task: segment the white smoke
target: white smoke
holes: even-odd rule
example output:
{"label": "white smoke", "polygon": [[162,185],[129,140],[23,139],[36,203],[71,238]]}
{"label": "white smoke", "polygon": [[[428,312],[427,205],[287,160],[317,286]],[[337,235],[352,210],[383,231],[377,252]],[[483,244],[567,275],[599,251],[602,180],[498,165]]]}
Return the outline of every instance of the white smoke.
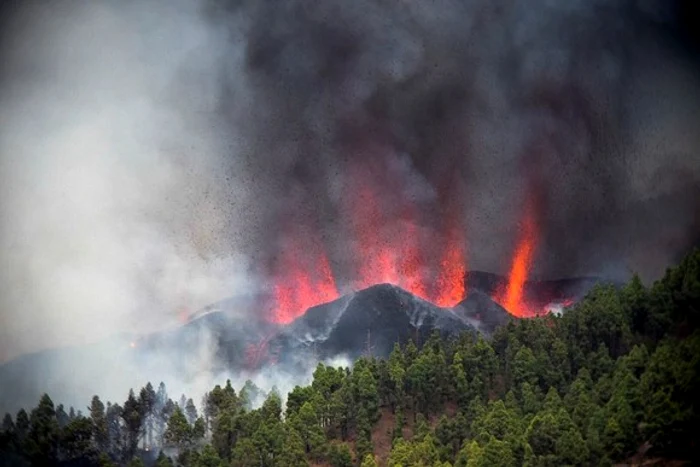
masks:
{"label": "white smoke", "polygon": [[[650,39],[635,43],[635,25],[625,23],[624,6],[604,1],[555,5],[550,1],[326,2],[230,2],[231,11],[219,10],[205,18],[205,7],[218,2],[189,0],[25,2],[5,26],[0,64],[0,362],[40,349],[97,342],[116,332],[145,333],[173,323],[179,315],[263,285],[251,273],[250,244],[264,250],[277,242],[275,210],[302,210],[289,200],[289,187],[302,186],[306,211],[321,207],[326,197],[335,205],[343,193],[336,174],[347,155],[335,139],[359,139],[360,149],[378,147],[403,154],[391,168],[409,183],[418,201],[436,196],[424,171],[464,171],[455,187],[469,186],[466,214],[471,268],[496,269],[510,257],[524,175],[518,161],[534,132],[564,145],[536,164],[552,187],[547,243],[537,257],[550,273],[597,273],[608,263],[620,264],[611,252],[655,272],[693,233],[695,198],[638,228],[632,221],[598,226],[626,208],[675,186],[678,173],[697,186],[699,138],[696,131],[700,98],[697,75]],[[206,335],[200,352],[174,359],[198,375],[186,380],[157,353],[135,371],[131,368],[128,340],[97,346],[88,359],[68,352],[41,374],[61,394],[97,393],[118,401],[130,387],[164,379],[176,392],[195,396],[227,375],[241,385],[248,376],[211,374],[213,354]],[[600,132],[625,151],[593,154],[584,122],[616,122],[613,111],[626,115],[624,128]],[[396,144],[364,135],[366,127],[374,127],[376,105]],[[568,90],[575,89],[594,101],[584,116]],[[363,130],[361,138],[345,134],[348,119]],[[0,403],[9,397],[9,387],[0,383]],[[271,374],[260,386],[288,378]],[[595,16],[602,6],[615,6],[606,15]],[[631,56],[634,66],[626,68],[622,57]]]}
{"label": "white smoke", "polygon": [[[3,99],[0,111],[0,155],[2,195],[2,290],[3,324],[0,328],[0,360],[39,348],[95,341],[118,330],[154,330],[184,309],[191,311],[250,287],[245,257],[236,253],[234,241],[238,219],[231,200],[243,201],[246,195],[236,180],[236,171],[209,121],[218,90],[215,62],[222,48],[213,29],[205,24],[188,2],[156,2],[151,5],[62,2],[26,8],[30,23],[13,34],[9,57],[10,71],[3,81]],[[167,22],[159,15],[170,12]]]}
{"label": "white smoke", "polygon": [[[230,64],[236,50],[223,33],[204,20],[198,2],[156,0],[152,2],[25,2],[13,18],[1,55],[4,67],[0,73],[0,255],[0,362],[43,349],[98,343],[117,333],[143,334],[165,327],[212,302],[251,291],[256,284],[245,255],[239,248],[248,198],[242,170],[234,164],[239,142],[233,130],[215,124],[221,77],[220,56],[226,53]],[[37,401],[13,398],[48,391],[56,400],[83,406],[93,393],[121,403],[129,390],[162,380],[180,390],[196,390],[194,396],[210,389],[215,375],[199,372],[199,377],[182,382],[177,369],[161,366],[166,356],[151,355],[148,364],[134,364],[129,336],[77,351],[62,351],[37,375],[16,374],[36,387],[23,387],[17,379],[0,384],[0,401],[29,407]],[[205,337],[200,353],[179,358],[186,369],[211,367],[212,351]]]}

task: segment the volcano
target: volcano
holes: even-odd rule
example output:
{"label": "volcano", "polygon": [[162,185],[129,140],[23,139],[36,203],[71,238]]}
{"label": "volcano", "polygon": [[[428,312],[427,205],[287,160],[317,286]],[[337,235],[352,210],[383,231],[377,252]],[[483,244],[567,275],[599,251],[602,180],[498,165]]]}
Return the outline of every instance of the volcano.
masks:
{"label": "volcano", "polygon": [[482,333],[489,336],[500,326],[504,325],[516,318],[509,313],[501,306],[491,299],[489,295],[481,291],[476,290],[453,308],[454,313],[461,319],[473,326]]}
{"label": "volcano", "polygon": [[[137,347],[145,352],[170,348],[179,352],[194,353],[205,341],[215,355],[219,371],[253,370],[271,364],[286,366],[343,356],[351,360],[366,354],[382,357],[388,356],[396,342],[405,343],[410,338],[422,343],[434,330],[445,336],[466,332],[478,332],[488,337],[500,326],[519,318],[505,309],[496,299],[508,285],[508,278],[494,274],[476,271],[468,274],[464,286],[470,291],[467,297],[452,307],[441,307],[396,285],[385,283],[374,285],[310,307],[289,323],[275,323],[265,319],[266,313],[255,312],[265,298],[244,302],[229,299],[210,306],[192,316],[189,322],[181,327],[147,336],[139,341]],[[597,283],[606,282],[598,278],[573,278],[564,280],[525,282],[522,287],[522,300],[534,309],[548,310],[565,307],[578,301]]]}
{"label": "volcano", "polygon": [[[566,279],[548,280],[527,280],[522,287],[522,301],[532,310],[539,310],[535,314],[547,312],[548,307],[553,304],[571,305],[585,296],[595,285],[604,283],[619,286],[620,284],[598,277],[575,277]],[[485,294],[500,303],[498,299],[503,295],[509,284],[509,278],[500,275],[478,271],[468,272],[465,282],[468,290]],[[514,315],[518,317],[528,317],[522,316]]]}
{"label": "volcano", "polygon": [[476,332],[476,328],[450,309],[439,307],[408,292],[400,287],[389,284],[379,284],[342,297],[337,300],[311,308],[303,315],[282,330],[270,344],[271,351],[281,356],[298,355],[300,351],[310,351],[322,360],[341,355],[354,359],[364,354],[384,357],[388,356],[396,342],[405,343],[411,338],[422,341],[435,331],[447,336],[465,331]]}
{"label": "volcano", "polygon": [[[470,291],[467,297],[452,307],[441,307],[396,285],[384,283],[371,286],[310,307],[289,323],[276,323],[265,319],[266,314],[255,311],[266,299],[244,301],[229,299],[210,306],[192,315],[188,323],[180,327],[147,336],[139,341],[138,347],[146,351],[167,348],[177,349],[188,353],[197,351],[205,338],[213,350],[222,370],[253,369],[270,363],[285,364],[312,359],[329,359],[340,355],[353,359],[365,353],[380,357],[388,356],[395,342],[405,343],[410,337],[419,342],[425,340],[434,330],[446,336],[466,331],[479,332],[488,337],[500,326],[519,318],[505,309],[497,300],[509,283],[508,278],[494,274],[476,271],[469,273],[465,279],[465,288]],[[561,280],[525,282],[522,287],[522,300],[530,307],[547,311],[568,306],[579,300],[596,284],[607,281],[592,277]]]}
{"label": "volcano", "polygon": [[[186,323],[143,336],[118,336],[96,345],[49,350],[17,358],[0,366],[0,386],[11,391],[3,398],[13,406],[1,406],[2,411],[34,404],[43,391],[50,391],[63,401],[81,403],[95,393],[125,392],[132,385],[171,378],[175,374],[186,382],[202,376],[209,379],[217,375],[254,374],[263,369],[299,377],[318,361],[344,357],[348,362],[362,355],[388,357],[395,342],[404,343],[413,338],[420,345],[435,331],[447,337],[463,332],[480,333],[488,337],[501,325],[518,318],[507,311],[492,298],[509,282],[506,277],[480,272],[470,272],[465,280],[469,291],[467,297],[452,307],[441,307],[398,286],[384,283],[370,286],[309,308],[287,324],[271,323],[260,309],[266,297],[231,298],[211,305],[191,315]],[[584,296],[600,278],[581,278],[555,281],[525,282],[522,295],[531,303],[545,305],[572,303]],[[68,366],[72,368],[71,378],[67,378],[60,371]],[[65,381],[76,381],[81,387],[67,387]],[[66,365],[72,361],[89,362],[84,365]],[[100,372],[102,378],[94,379],[95,370]],[[105,387],[94,387],[103,381]]]}

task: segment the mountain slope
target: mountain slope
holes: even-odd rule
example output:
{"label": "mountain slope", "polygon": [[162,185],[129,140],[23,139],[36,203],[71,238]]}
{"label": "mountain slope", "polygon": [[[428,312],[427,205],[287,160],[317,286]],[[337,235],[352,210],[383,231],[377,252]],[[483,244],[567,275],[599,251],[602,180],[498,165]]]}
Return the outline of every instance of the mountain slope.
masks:
{"label": "mountain slope", "polygon": [[[229,299],[212,305],[191,316],[190,322],[144,336],[120,336],[95,345],[52,350],[24,356],[0,366],[0,411],[34,403],[43,392],[49,391],[66,404],[88,400],[95,392],[110,397],[147,382],[174,381],[183,387],[198,385],[197,381],[242,374],[251,375],[261,368],[275,373],[288,372],[302,374],[319,359],[347,358],[346,362],[368,352],[376,356],[388,356],[395,343],[414,338],[422,343],[435,329],[444,334],[454,334],[462,331],[481,332],[488,336],[499,326],[514,318],[490,298],[493,289],[506,281],[502,277],[485,273],[469,273],[469,296],[452,309],[445,309],[423,300],[396,286],[382,284],[348,294],[334,301],[313,307],[291,324],[280,326],[265,321],[263,313],[257,312],[261,299]],[[593,280],[569,280],[525,285],[542,302],[563,296],[579,296],[590,288]]]}
{"label": "mountain slope", "polygon": [[472,325],[479,331],[487,335],[491,335],[498,326],[504,325],[516,318],[511,315],[502,307],[492,300],[490,296],[480,291],[476,290],[469,293],[467,298],[454,307],[455,314],[468,323]]}
{"label": "mountain slope", "polygon": [[380,284],[345,296],[335,301],[314,307],[292,323],[270,342],[270,346],[277,355],[283,357],[309,349],[321,358],[330,358],[340,355],[353,359],[368,351],[377,356],[388,356],[396,342],[405,342],[412,337],[424,339],[435,330],[449,335],[465,331],[476,331],[472,325],[448,309],[441,308],[421,299],[398,287],[388,284]]}

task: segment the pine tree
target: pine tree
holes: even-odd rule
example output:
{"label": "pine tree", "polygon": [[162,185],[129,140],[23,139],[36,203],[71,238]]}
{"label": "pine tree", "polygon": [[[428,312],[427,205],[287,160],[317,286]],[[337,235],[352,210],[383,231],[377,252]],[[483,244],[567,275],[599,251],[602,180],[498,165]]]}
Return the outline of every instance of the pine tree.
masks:
{"label": "pine tree", "polygon": [[455,397],[458,403],[460,408],[466,409],[469,402],[469,390],[466,373],[464,369],[463,360],[459,350],[453,355],[453,362],[451,367],[452,377],[452,384],[454,388]]}
{"label": "pine tree", "polygon": [[204,438],[206,434],[206,425],[204,420],[201,416],[195,420],[195,421],[192,427],[192,438],[195,443]]}
{"label": "pine tree", "polygon": [[179,406],[176,406],[172,415],[168,421],[164,437],[167,443],[176,447],[180,450],[183,450],[189,447],[192,441],[192,428],[188,423],[186,418]]}
{"label": "pine tree", "polygon": [[395,414],[394,426],[392,433],[392,441],[403,437],[403,430],[405,423],[405,418],[403,409],[398,409]]}
{"label": "pine tree", "polygon": [[56,408],[56,418],[58,425],[59,429],[62,429],[68,424],[70,420],[69,416],[65,411],[63,404],[59,404]]}
{"label": "pine tree", "polygon": [[288,427],[285,431],[285,439],[279,461],[279,466],[302,467],[309,465],[306,459],[305,447],[304,442],[297,431]]}
{"label": "pine tree", "polygon": [[28,434],[30,427],[30,422],[27,413],[24,409],[20,409],[17,414],[16,419],[16,428],[17,438],[19,442],[23,442]]}
{"label": "pine tree", "polygon": [[414,434],[413,439],[419,441],[423,440],[427,436],[428,436],[430,432],[430,428],[427,421],[426,417],[422,414],[418,414],[416,418],[416,422],[414,426]]}
{"label": "pine tree", "polygon": [[144,443],[148,446],[153,446],[154,442],[154,431],[156,427],[156,423],[158,396],[150,382],[148,382],[146,386],[141,389],[139,395],[139,403],[143,416],[143,427],[145,432]]}
{"label": "pine tree", "polygon": [[[239,394],[240,396],[240,402],[246,410],[252,410],[254,403],[262,396],[262,392],[251,380],[247,380],[244,385]],[[227,381],[227,388],[230,387],[230,381]]]}
{"label": "pine tree", "polygon": [[526,346],[522,346],[515,355],[512,365],[513,383],[516,385],[528,384],[532,387],[539,383],[538,377],[537,364],[534,354],[530,348]]}
{"label": "pine tree", "polygon": [[296,385],[293,390],[288,395],[286,407],[286,417],[288,418],[297,413],[303,404],[310,401],[316,392],[314,388],[310,386],[301,387]]}
{"label": "pine tree", "polygon": [[353,467],[353,462],[352,455],[346,443],[342,443],[340,444],[331,444],[329,450],[329,454],[328,456],[331,467]]}
{"label": "pine tree", "polygon": [[376,459],[374,455],[372,454],[367,454],[363,459],[361,466],[362,467],[378,467],[378,464]]}
{"label": "pine tree", "polygon": [[575,427],[571,427],[560,435],[556,442],[555,450],[559,465],[584,465],[590,454],[587,446],[579,430]]}
{"label": "pine tree", "polygon": [[224,463],[214,448],[210,444],[206,444],[203,449],[197,463],[197,467],[223,467]]}
{"label": "pine tree", "polygon": [[198,413],[193,401],[190,397],[186,402],[186,404],[184,408],[184,412],[189,423],[193,425],[198,417]]}
{"label": "pine tree", "polygon": [[12,419],[12,416],[8,413],[6,413],[3,419],[2,427],[1,429],[3,433],[14,433],[16,429],[14,422]]}
{"label": "pine tree", "polygon": [[108,402],[105,414],[105,418],[107,426],[108,440],[108,454],[114,458],[122,458],[125,442],[125,429],[122,417],[123,409],[117,404],[111,404]]}
{"label": "pine tree", "polygon": [[376,381],[370,369],[366,365],[355,369],[352,376],[353,380],[354,398],[358,406],[358,417],[362,417],[371,425],[377,421],[379,416],[379,396]]}
{"label": "pine tree", "polygon": [[290,420],[291,427],[299,434],[304,446],[305,453],[317,458],[324,454],[325,442],[325,436],[319,422],[318,416],[312,403],[306,402],[301,408],[298,414]]}
{"label": "pine tree", "polygon": [[63,452],[65,460],[72,461],[77,463],[98,458],[98,452],[92,443],[93,427],[91,419],[81,416],[73,419],[61,430],[60,439],[61,451]]}
{"label": "pine tree", "polygon": [[52,464],[57,462],[59,429],[53,402],[47,394],[43,394],[37,408],[32,411],[30,419],[30,427],[25,448],[27,456],[33,464],[43,465]]}
{"label": "pine tree", "polygon": [[124,421],[126,432],[125,459],[130,460],[136,451],[141,433],[144,415],[144,408],[136,397],[133,390],[130,389],[127,401],[124,404],[123,410],[121,415]]}
{"label": "pine tree", "polygon": [[158,442],[162,444],[162,439],[165,429],[168,417],[172,411],[171,409],[166,407],[169,400],[165,384],[161,382],[156,392],[155,401],[153,408],[153,414],[154,436]]}
{"label": "pine tree", "polygon": [[473,440],[464,444],[464,446],[460,451],[456,460],[455,467],[477,467],[488,464],[482,463],[483,455],[483,450],[475,440]]}
{"label": "pine tree", "polygon": [[158,456],[156,460],[156,467],[173,467],[173,463],[171,459],[164,454],[163,451],[160,451]]}
{"label": "pine tree", "polygon": [[406,369],[404,355],[398,343],[395,343],[394,347],[390,355],[388,365],[389,376],[392,386],[391,404],[392,411],[399,407],[405,410],[405,393]]}
{"label": "pine tree", "polygon": [[484,446],[484,447],[480,457],[480,464],[485,466],[502,467],[510,467],[515,466],[515,459],[508,443],[499,440],[492,436]]}
{"label": "pine tree", "polygon": [[610,418],[605,427],[602,440],[605,452],[613,459],[620,459],[626,452],[625,439],[625,435],[622,431],[619,424],[615,418]]}
{"label": "pine tree", "polygon": [[93,438],[96,448],[103,453],[108,451],[109,440],[105,410],[105,406],[96,394],[92,399],[90,407],[88,409],[90,413],[90,417],[92,421]]}
{"label": "pine tree", "polygon": [[237,467],[258,467],[263,465],[262,460],[260,459],[258,451],[254,443],[251,438],[241,438],[236,444],[231,453],[231,465]]}

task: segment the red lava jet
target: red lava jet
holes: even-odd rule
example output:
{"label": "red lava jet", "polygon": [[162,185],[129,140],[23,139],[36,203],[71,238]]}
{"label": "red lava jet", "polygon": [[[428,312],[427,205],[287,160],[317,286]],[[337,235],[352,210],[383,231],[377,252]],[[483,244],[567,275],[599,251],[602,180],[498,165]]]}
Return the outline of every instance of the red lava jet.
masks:
{"label": "red lava jet", "polygon": [[[345,210],[350,216],[349,222],[352,238],[351,243],[356,254],[354,260],[355,277],[352,283],[356,289],[362,289],[381,283],[389,283],[397,285],[422,298],[428,299],[428,289],[422,268],[423,257],[416,209],[409,200],[402,199],[398,196],[380,196],[375,187],[393,185],[391,192],[399,195],[403,189],[395,181],[383,179],[379,174],[387,173],[387,168],[380,166],[371,171],[354,170],[349,178],[347,193],[353,193],[345,201]],[[388,223],[386,212],[394,212],[398,218],[398,222]],[[359,187],[357,194],[351,189],[352,186]]]}
{"label": "red lava jet", "polygon": [[[451,308],[465,298],[468,292],[466,288],[467,258],[465,229],[458,209],[445,209],[439,221],[442,230],[428,239],[421,229],[421,216],[426,209],[405,195],[400,176],[391,172],[392,168],[380,160],[375,160],[370,167],[351,167],[346,180],[341,223],[348,227],[347,246],[351,252],[354,274],[343,282],[358,290],[382,283],[391,283],[441,307]],[[268,320],[278,324],[290,323],[311,307],[332,301],[339,297],[337,282],[326,248],[316,231],[303,225],[307,221],[300,220],[284,231],[285,242],[276,258],[273,270],[273,301]],[[535,254],[538,238],[537,223],[534,200],[529,196],[520,222],[519,234],[506,284],[493,294],[492,299],[516,317],[532,317],[549,312],[547,306],[527,302],[525,288]]]}
{"label": "red lava jet", "polygon": [[301,233],[290,238],[289,243],[284,246],[278,259],[273,294],[274,306],[271,319],[275,323],[286,324],[294,320],[309,308],[315,305],[328,302],[338,298],[338,291],[328,258],[320,242],[316,241],[311,234]]}
{"label": "red lava jet", "polygon": [[[398,182],[399,176],[383,176],[391,172],[391,168],[382,166],[376,161],[372,171],[355,170],[349,179],[353,187],[360,187],[358,196],[349,198],[347,211],[353,216],[351,222],[357,254],[357,269],[358,276],[354,282],[356,288],[364,288],[381,283],[389,283],[400,286],[414,295],[443,307],[454,306],[465,297],[466,252],[464,248],[465,242],[457,209],[450,213],[450,217],[442,222],[446,230],[438,241],[441,246],[437,259],[425,245],[435,242],[435,238],[422,238],[420,226],[420,210],[414,201],[407,197],[400,197],[407,187]],[[374,187],[389,186],[393,196],[380,196]],[[386,213],[396,213],[400,221],[389,224]],[[438,260],[437,264],[430,264],[431,259]],[[348,186],[347,193],[354,193]]]}
{"label": "red lava jet", "polygon": [[439,265],[439,275],[437,279],[437,289],[436,293],[432,298],[435,304],[442,307],[450,307],[455,305],[466,297],[465,277],[466,271],[464,244],[461,234],[462,230],[456,227],[451,227],[448,232],[441,259]]}
{"label": "red lava jet", "polygon": [[520,227],[520,234],[510,270],[508,276],[508,282],[504,291],[494,297],[494,300],[514,316],[523,318],[535,316],[544,312],[528,304],[524,297],[524,287],[530,272],[537,242],[537,228],[532,203],[528,200]]}

